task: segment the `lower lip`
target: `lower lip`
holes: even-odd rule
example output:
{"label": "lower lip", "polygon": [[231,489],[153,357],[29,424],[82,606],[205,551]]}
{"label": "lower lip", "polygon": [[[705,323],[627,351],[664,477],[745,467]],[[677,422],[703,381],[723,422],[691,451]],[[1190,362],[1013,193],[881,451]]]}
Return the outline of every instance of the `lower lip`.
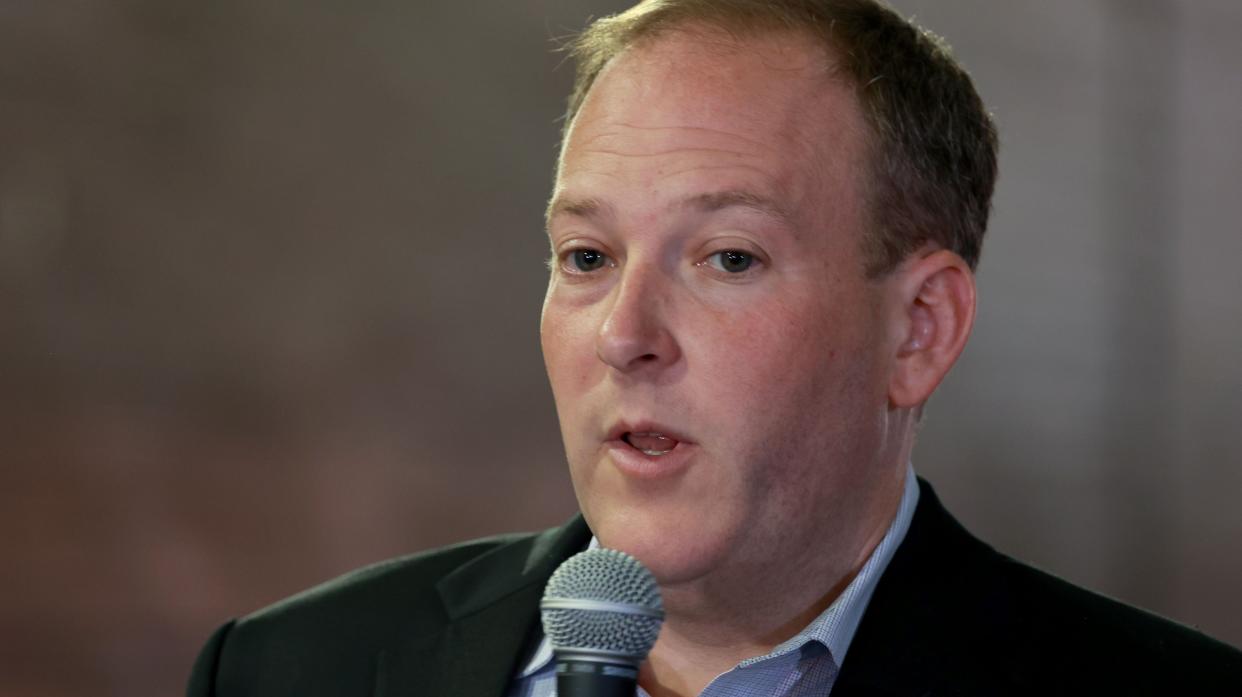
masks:
{"label": "lower lip", "polygon": [[682,470],[687,466],[695,451],[695,446],[681,441],[671,450],[661,455],[648,455],[630,445],[623,440],[618,439],[606,442],[607,451],[616,467],[624,474],[639,479],[656,479],[669,476]]}

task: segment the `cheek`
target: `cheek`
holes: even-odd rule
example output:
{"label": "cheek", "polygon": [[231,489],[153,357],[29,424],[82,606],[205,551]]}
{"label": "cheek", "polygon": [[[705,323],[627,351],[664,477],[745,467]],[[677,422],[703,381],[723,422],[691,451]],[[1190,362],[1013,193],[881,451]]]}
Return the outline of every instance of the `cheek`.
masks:
{"label": "cheek", "polygon": [[831,305],[799,296],[783,303],[773,303],[727,322],[712,321],[713,333],[698,346],[705,369],[699,391],[702,402],[713,405],[720,427],[716,433],[741,457],[768,462],[783,469],[794,465],[775,463],[777,453],[806,464],[809,450],[825,453],[852,449],[843,441],[845,435],[884,403],[884,391],[879,384],[873,326],[866,316],[835,311],[850,304]]}
{"label": "cheek", "polygon": [[784,301],[757,304],[742,312],[715,312],[703,323],[706,330],[697,338],[695,350],[704,369],[700,377],[724,397],[746,401],[751,413],[762,397],[783,395],[784,399],[766,403],[771,406],[780,405],[806,388],[808,382],[819,382],[824,374],[836,368],[839,354],[847,350],[851,340],[844,322],[833,318],[821,304],[811,305],[802,297]]}
{"label": "cheek", "polygon": [[570,311],[549,300],[545,305],[541,319],[540,340],[545,366],[558,407],[571,399],[584,385],[589,376],[589,368],[595,359],[594,334],[584,313]]}

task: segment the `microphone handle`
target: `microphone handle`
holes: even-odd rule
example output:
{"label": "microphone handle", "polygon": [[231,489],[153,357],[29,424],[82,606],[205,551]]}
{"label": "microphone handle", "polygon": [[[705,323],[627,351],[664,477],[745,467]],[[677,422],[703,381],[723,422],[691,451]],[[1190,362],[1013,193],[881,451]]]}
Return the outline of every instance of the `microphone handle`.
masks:
{"label": "microphone handle", "polygon": [[557,697],[634,697],[637,693],[637,671],[633,666],[601,663],[590,661],[560,660],[556,664],[557,676]]}

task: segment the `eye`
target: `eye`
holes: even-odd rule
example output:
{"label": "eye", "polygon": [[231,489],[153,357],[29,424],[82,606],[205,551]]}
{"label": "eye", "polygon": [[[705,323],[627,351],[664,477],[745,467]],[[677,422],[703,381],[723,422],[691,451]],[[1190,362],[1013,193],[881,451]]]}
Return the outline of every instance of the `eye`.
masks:
{"label": "eye", "polygon": [[733,274],[745,272],[750,269],[757,259],[751,254],[737,250],[725,250],[711,255],[705,262],[715,269]]}
{"label": "eye", "polygon": [[567,261],[575,272],[585,273],[595,271],[604,267],[608,264],[608,257],[598,250],[592,249],[576,249],[569,253]]}

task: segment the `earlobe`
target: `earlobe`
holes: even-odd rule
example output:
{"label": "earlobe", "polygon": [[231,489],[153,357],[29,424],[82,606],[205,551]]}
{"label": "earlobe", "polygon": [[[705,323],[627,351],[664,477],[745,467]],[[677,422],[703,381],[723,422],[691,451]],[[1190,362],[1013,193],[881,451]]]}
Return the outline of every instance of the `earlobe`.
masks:
{"label": "earlobe", "polygon": [[963,350],[973,324],[976,300],[973,273],[961,257],[946,250],[938,250],[912,260],[907,267],[900,270],[902,293],[899,326],[902,332],[895,355],[889,391],[889,403],[896,408],[915,407],[925,402],[947,374]]}

